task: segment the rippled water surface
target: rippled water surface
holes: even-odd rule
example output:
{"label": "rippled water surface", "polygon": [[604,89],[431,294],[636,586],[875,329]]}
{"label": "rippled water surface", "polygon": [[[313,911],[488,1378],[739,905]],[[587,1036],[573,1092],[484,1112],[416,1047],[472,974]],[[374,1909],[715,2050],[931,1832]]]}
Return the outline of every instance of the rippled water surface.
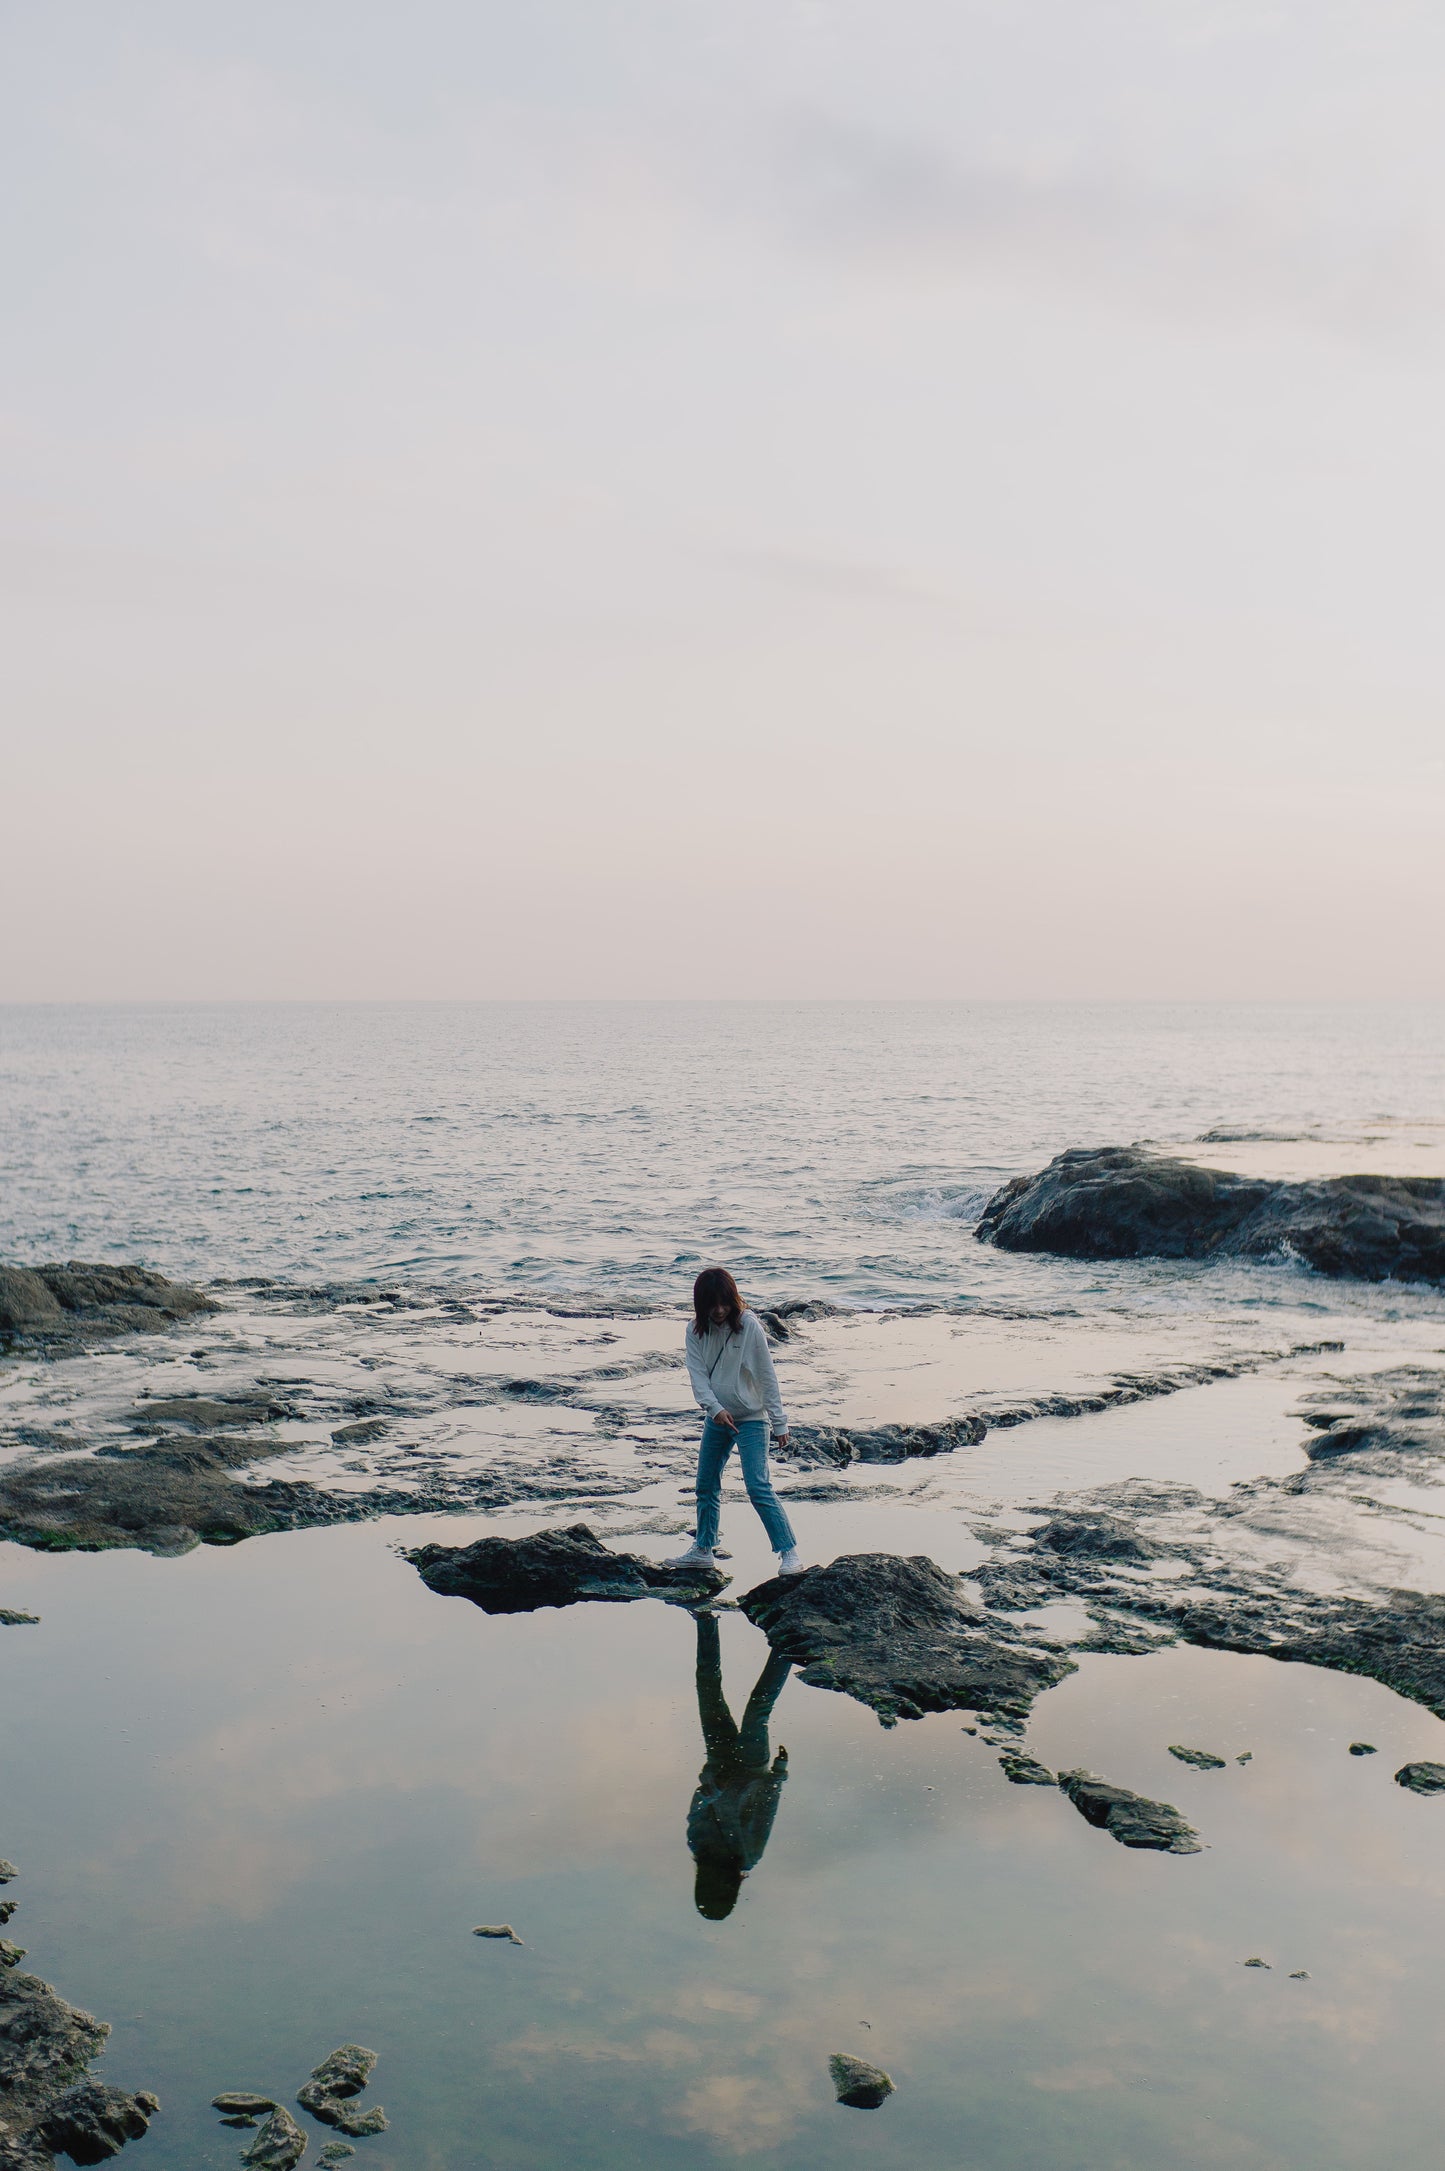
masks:
{"label": "rippled water surface", "polygon": [[1058,1267],[982,1253],[967,1232],[996,1182],[1072,1144],[1194,1139],[1207,1130],[1399,1129],[1403,1150],[1444,1115],[1445,1009],[1433,1007],[616,1004],[0,1008],[0,1257],[141,1256],[180,1274],[482,1276],[496,1284],[673,1294],[703,1254],[727,1256],[755,1284],[870,1301],[964,1293],[1031,1300],[1059,1280]]}

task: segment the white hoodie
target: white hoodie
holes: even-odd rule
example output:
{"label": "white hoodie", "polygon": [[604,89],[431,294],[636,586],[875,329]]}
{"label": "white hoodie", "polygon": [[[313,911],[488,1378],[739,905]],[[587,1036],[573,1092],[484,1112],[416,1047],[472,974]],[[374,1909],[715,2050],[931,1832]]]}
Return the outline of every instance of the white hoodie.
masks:
{"label": "white hoodie", "polygon": [[789,1429],[765,1332],[755,1313],[745,1308],[739,1329],[711,1325],[700,1338],[694,1322],[688,1325],[685,1340],[686,1362],[696,1401],[710,1417],[723,1408],[738,1421],[757,1419],[767,1415],[773,1437],[781,1437]]}

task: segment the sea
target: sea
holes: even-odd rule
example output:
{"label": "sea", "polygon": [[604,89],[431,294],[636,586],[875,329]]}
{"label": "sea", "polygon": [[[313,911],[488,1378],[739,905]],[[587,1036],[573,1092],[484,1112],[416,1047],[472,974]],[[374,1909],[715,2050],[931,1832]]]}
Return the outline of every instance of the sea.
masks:
{"label": "sea", "polygon": [[[1248,1542],[1319,1586],[1445,1588],[1444,1501],[1422,1483],[1297,1520],[1285,1487],[1305,1465],[1300,1396],[1372,1367],[1445,1365],[1445,1296],[1420,1286],[1331,1282],[1296,1262],[1078,1262],[996,1252],[972,1234],[990,1193],[1069,1146],[1134,1143],[1276,1175],[1445,1171],[1445,1006],[777,1003],[0,1006],[0,1261],[133,1260],[213,1287],[222,1310],[164,1335],[0,1363],[0,1462],[127,1444],[148,1397],[266,1388],[298,1470],[336,1488],[478,1469],[576,1468],[577,1501],[383,1516],[181,1551],[40,1552],[0,1543],[0,1606],[37,1618],[0,1628],[0,1844],[23,1962],[113,2029],[97,2077],[159,2095],[163,2109],[123,2157],[142,2171],[220,2171],[256,2138],[220,2124],[211,2096],[251,2088],[293,2106],[314,2163],[336,2138],[294,2104],[310,2068],[343,2041],[373,2048],[386,2131],[351,2143],[362,2171],[819,2171],[839,2163],[892,2171],[1278,2171],[1434,2161],[1445,1960],[1445,1806],[1392,1783],[1405,1760],[1445,1758],[1441,1720],[1370,1679],[1189,1645],[1090,1654],[1036,1705],[1024,1745],[1050,1769],[1086,1767],[1183,1810],[1203,1840],[1190,1858],[1120,1848],[1050,1787],[1010,1785],[977,1714],[944,1712],[896,1724],[794,1672],[779,1689],[761,1633],[727,1604],[707,1620],[652,1601],[492,1616],[423,1586],[406,1550],[588,1519],[608,1543],[660,1557],[686,1541],[694,1419],[676,1349],[697,1268],[726,1263],[756,1303],[822,1302],[776,1355],[800,1422],[905,1426],[1039,1399],[1041,1414],[930,1460],[781,1475],[809,1558],[872,1550],[923,1555],[964,1576],[1053,1501],[1141,1473],[1209,1500],[1263,1499]],[[720,1698],[766,1730],[774,1812],[728,1913],[704,1912],[688,1837]],[[732,1596],[771,1572],[765,1543],[736,1487],[724,1505]],[[829,2057],[862,2056],[897,2084],[876,2111],[835,2101]],[[375,1408],[381,1441],[359,1444],[342,1418]],[[1218,1769],[1179,1763],[1177,1743],[1219,1753]]]}

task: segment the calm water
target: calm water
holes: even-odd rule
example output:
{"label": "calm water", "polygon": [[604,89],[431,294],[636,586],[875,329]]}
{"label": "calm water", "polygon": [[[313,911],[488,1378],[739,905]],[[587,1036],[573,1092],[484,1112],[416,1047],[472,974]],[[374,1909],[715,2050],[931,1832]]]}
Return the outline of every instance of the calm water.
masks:
{"label": "calm water", "polygon": [[[1204,2171],[1301,2163],[1348,2171],[1376,2158],[1428,2163],[1439,2142],[1433,2070],[1445,1976],[1445,1805],[1403,1794],[1389,1775],[1406,1756],[1438,1753],[1439,1722],[1366,1681],[1186,1649],[1139,1660],[1097,1658],[1041,1702],[1029,1742],[1048,1761],[1115,1772],[1184,1806],[1209,1846],[1191,1859],[1131,1854],[1085,1824],[1057,1792],[1010,1787],[957,1714],[885,1731],[856,1703],[788,1681],[772,1718],[789,1766],[769,1844],[725,1921],[698,1914],[686,1819],[704,1754],[695,1686],[697,1628],[684,1612],[649,1604],[498,1619],[430,1594],[388,1545],[412,1526],[315,1532],[162,1562],[131,1553],[83,1561],[0,1553],[7,1600],[34,1604],[43,1627],[5,1632],[5,1849],[20,1866],[15,1934],[44,1974],[116,2024],[104,2071],[160,2093],[166,2112],[125,2160],[175,2171],[235,2163],[237,2142],[205,2108],[222,2086],[290,2095],[325,2050],[350,2037],[382,2053],[372,2092],[394,2123],[359,2156],[373,2171],[712,2165],[988,2166],[990,2171]],[[835,2049],[874,2057],[900,2085],[876,2115],[834,2106],[825,2061]],[[725,1690],[738,1717],[767,1647],[736,1615],[720,1623]],[[1193,1774],[1166,1753],[1181,1738],[1254,1763]],[[949,1555],[923,1514],[888,1541]],[[514,1923],[523,1949],[472,1938],[476,1922]],[[1382,1753],[1356,1761],[1346,1744],[1362,1734]]]}
{"label": "calm water", "polygon": [[1191,1139],[1218,1125],[1275,1129],[1445,1115],[1445,1007],[566,1004],[0,1007],[0,1258],[137,1257],[189,1274],[484,1276],[491,1284],[673,1296],[703,1253],[727,1256],[754,1286],[874,1302],[972,1292],[1031,1299],[1058,1270],[982,1254],[967,1231],[996,1182],[1072,1144]]}

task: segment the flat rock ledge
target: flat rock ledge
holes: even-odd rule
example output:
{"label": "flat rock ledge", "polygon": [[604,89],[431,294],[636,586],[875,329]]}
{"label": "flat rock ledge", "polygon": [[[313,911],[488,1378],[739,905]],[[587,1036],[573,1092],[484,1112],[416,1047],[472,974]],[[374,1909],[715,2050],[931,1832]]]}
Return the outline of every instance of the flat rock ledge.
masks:
{"label": "flat rock ledge", "polygon": [[94,1339],[125,1332],[154,1332],[194,1314],[216,1311],[219,1307],[201,1291],[139,1266],[73,1262],[28,1268],[0,1265],[0,1344],[17,1341],[59,1355]]}
{"label": "flat rock ledge", "polygon": [[971,1602],[959,1581],[925,1556],[849,1555],[799,1575],[771,1578],[742,1597],[740,1610],[764,1632],[773,1648],[799,1665],[803,1682],[849,1695],[873,1709],[886,1726],[933,1711],[967,1709],[1017,1720],[1026,1717],[1036,1696],[1076,1669],[1070,1657],[983,1611]]}
{"label": "flat rock ledge", "polygon": [[723,1589],[729,1580],[720,1570],[694,1566],[679,1569],[608,1549],[588,1526],[582,1523],[521,1538],[487,1537],[467,1547],[428,1544],[406,1554],[430,1590],[440,1595],[463,1596],[489,1613],[515,1613],[588,1601],[621,1602],[654,1596],[683,1606],[703,1603]]}
{"label": "flat rock ledge", "polygon": [[1003,1248],[1089,1259],[1242,1257],[1292,1257],[1329,1276],[1445,1283],[1445,1179],[1355,1175],[1304,1183],[1276,1183],[1206,1168],[1132,1147],[1070,1148],[1037,1173],[1012,1180],[991,1197],[975,1230],[976,1238]]}

